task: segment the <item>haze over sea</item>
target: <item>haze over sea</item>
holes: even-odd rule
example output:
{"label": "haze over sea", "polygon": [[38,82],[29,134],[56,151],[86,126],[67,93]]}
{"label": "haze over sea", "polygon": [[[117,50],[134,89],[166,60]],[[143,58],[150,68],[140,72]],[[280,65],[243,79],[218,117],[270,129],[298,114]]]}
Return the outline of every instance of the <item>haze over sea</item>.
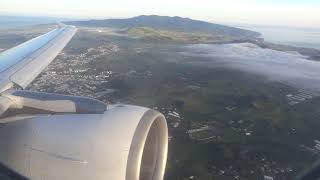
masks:
{"label": "haze over sea", "polygon": [[260,26],[247,25],[243,26],[238,27],[243,28],[259,32],[261,33],[263,38],[267,41],[282,44],[290,45],[299,47],[303,47],[320,49],[320,28],[301,28],[287,27],[265,26]]}
{"label": "haze over sea", "polygon": [[0,15],[0,29],[1,29],[22,28],[27,26],[31,26],[39,24],[43,24],[54,23],[62,21],[74,20],[73,19],[67,18],[62,18],[48,17],[42,16],[44,17],[23,16],[8,16]]}

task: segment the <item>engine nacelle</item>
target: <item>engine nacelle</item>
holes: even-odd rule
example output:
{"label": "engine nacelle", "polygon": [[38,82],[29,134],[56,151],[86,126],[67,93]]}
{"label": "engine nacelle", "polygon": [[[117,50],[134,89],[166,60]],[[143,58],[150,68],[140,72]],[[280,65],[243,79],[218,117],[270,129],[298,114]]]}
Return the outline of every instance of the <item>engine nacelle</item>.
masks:
{"label": "engine nacelle", "polygon": [[0,124],[0,163],[8,168],[29,179],[42,180],[69,180],[73,179],[82,180],[86,180],[90,179],[97,180],[162,180],[164,175],[167,156],[168,142],[168,132],[165,117],[160,113],[156,111],[141,107],[124,105],[115,105],[110,107],[102,114],[73,114],[51,115],[43,115],[16,117],[17,120]]}

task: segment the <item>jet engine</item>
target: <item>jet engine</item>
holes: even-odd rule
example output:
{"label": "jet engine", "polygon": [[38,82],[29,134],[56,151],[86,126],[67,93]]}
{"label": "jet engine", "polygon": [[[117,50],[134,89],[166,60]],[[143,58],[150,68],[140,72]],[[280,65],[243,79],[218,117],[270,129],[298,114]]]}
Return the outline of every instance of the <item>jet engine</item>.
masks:
{"label": "jet engine", "polygon": [[[95,100],[83,99],[71,96],[60,96],[54,100],[53,95],[33,92],[24,93],[19,92],[10,92],[6,97],[12,104],[7,105],[7,107],[24,108],[30,106],[39,109],[43,108],[47,111],[51,109],[60,110],[53,113],[34,114],[13,116],[0,119],[0,163],[5,167],[28,179],[41,180],[69,180],[73,179],[82,180],[162,180],[164,175],[167,157],[168,141],[168,132],[165,118],[161,113],[147,108],[122,104],[106,106],[105,110],[100,112],[87,110],[84,107],[98,107],[102,103]],[[73,104],[73,107],[82,107],[81,112],[63,112],[63,104],[65,103],[65,109],[69,111],[68,105]]]}

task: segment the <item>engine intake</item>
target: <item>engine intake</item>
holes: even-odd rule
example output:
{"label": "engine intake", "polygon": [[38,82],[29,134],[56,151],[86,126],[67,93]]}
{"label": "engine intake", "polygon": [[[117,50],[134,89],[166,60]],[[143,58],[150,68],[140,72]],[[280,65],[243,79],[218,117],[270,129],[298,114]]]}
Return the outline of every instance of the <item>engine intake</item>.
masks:
{"label": "engine intake", "polygon": [[166,162],[167,154],[167,148],[168,140],[167,127],[165,119],[162,115],[155,111],[147,111],[142,118],[139,123],[132,140],[128,161],[126,179],[131,180],[138,180],[136,179],[145,180],[161,180],[163,179]]}

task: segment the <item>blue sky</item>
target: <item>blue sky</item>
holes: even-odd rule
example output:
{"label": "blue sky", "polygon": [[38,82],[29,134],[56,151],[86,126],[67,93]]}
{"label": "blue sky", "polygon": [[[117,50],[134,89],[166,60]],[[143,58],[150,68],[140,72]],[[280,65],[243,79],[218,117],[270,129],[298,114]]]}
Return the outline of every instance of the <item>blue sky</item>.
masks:
{"label": "blue sky", "polygon": [[232,24],[246,24],[269,25],[285,26],[306,27],[320,27],[320,0],[53,0],[0,0],[0,14],[23,15],[33,15],[52,16],[67,17],[94,18],[127,17],[145,14],[153,14],[174,16],[176,15],[214,22]]}

